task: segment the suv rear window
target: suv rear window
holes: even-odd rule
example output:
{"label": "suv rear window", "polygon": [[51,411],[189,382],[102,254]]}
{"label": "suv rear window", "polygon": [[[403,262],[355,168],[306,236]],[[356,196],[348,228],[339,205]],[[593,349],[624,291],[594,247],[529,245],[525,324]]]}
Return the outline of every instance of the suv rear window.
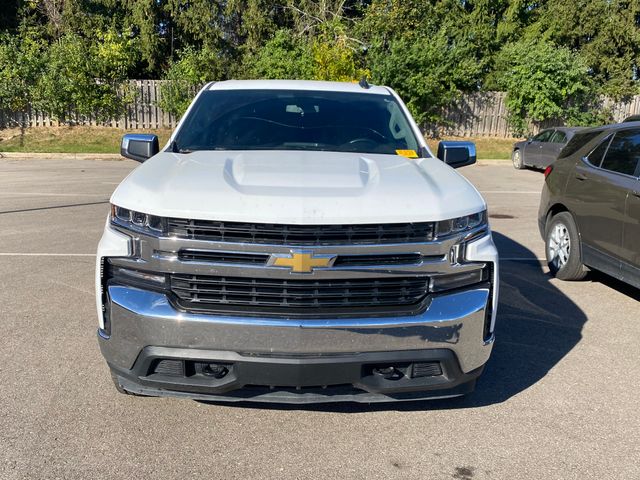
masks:
{"label": "suv rear window", "polygon": [[572,155],[578,151],[588,143],[596,137],[602,133],[602,129],[597,131],[593,131],[582,133],[578,133],[575,135],[573,137],[562,150],[557,158],[564,158],[568,157]]}
{"label": "suv rear window", "polygon": [[184,150],[303,150],[395,154],[398,150],[419,150],[419,144],[410,124],[401,107],[393,96],[363,93],[265,89],[261,90],[241,90],[207,91],[202,93],[187,116],[175,139],[177,149]]}

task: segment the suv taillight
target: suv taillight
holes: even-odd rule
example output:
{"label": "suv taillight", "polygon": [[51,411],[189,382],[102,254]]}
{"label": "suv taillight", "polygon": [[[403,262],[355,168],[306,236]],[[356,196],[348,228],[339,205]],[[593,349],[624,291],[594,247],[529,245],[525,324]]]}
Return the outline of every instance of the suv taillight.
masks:
{"label": "suv taillight", "polygon": [[548,165],[544,171],[544,175],[545,179],[547,178],[552,171],[554,166],[550,165],[549,166]]}

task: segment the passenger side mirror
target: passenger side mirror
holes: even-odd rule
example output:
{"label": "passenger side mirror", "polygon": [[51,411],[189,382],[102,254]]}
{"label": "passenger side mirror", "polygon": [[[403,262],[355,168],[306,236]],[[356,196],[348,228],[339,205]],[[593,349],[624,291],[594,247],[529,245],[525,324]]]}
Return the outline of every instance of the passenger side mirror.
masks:
{"label": "passenger side mirror", "polygon": [[122,156],[139,162],[143,162],[155,155],[159,152],[159,143],[157,135],[147,134],[125,134],[122,139],[120,152]]}
{"label": "passenger side mirror", "polygon": [[460,141],[441,141],[438,146],[437,157],[445,163],[454,168],[458,168],[476,163],[476,148],[474,142]]}

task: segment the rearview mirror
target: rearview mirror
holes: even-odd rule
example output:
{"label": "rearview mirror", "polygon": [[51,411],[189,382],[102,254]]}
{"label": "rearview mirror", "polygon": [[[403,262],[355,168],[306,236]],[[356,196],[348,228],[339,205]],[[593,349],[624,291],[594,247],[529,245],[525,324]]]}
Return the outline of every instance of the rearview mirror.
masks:
{"label": "rearview mirror", "polygon": [[476,163],[476,148],[474,142],[462,141],[441,141],[438,146],[437,157],[445,163],[454,168],[458,168]]}
{"label": "rearview mirror", "polygon": [[159,152],[159,143],[157,135],[147,134],[125,134],[122,139],[120,152],[122,156],[139,162],[143,162],[155,155]]}

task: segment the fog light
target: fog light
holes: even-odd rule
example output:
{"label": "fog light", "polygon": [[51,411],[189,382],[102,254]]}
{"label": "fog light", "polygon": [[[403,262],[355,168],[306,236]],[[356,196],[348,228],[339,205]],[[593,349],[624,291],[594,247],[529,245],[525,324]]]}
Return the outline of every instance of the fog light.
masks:
{"label": "fog light", "polygon": [[155,286],[164,287],[166,280],[165,274],[156,274],[137,270],[114,266],[112,268],[113,278],[126,282],[127,278],[132,280],[146,283]]}
{"label": "fog light", "polygon": [[225,365],[212,363],[210,364],[204,364],[202,368],[202,374],[219,379],[220,379],[227,375],[229,369]]}
{"label": "fog light", "polygon": [[488,270],[485,268],[465,272],[432,276],[430,283],[430,291],[437,292],[459,288],[488,280]]}
{"label": "fog light", "polygon": [[383,367],[379,367],[373,368],[372,373],[377,376],[381,377],[387,380],[396,380],[400,378],[404,375],[403,373],[393,366],[387,366]]}

